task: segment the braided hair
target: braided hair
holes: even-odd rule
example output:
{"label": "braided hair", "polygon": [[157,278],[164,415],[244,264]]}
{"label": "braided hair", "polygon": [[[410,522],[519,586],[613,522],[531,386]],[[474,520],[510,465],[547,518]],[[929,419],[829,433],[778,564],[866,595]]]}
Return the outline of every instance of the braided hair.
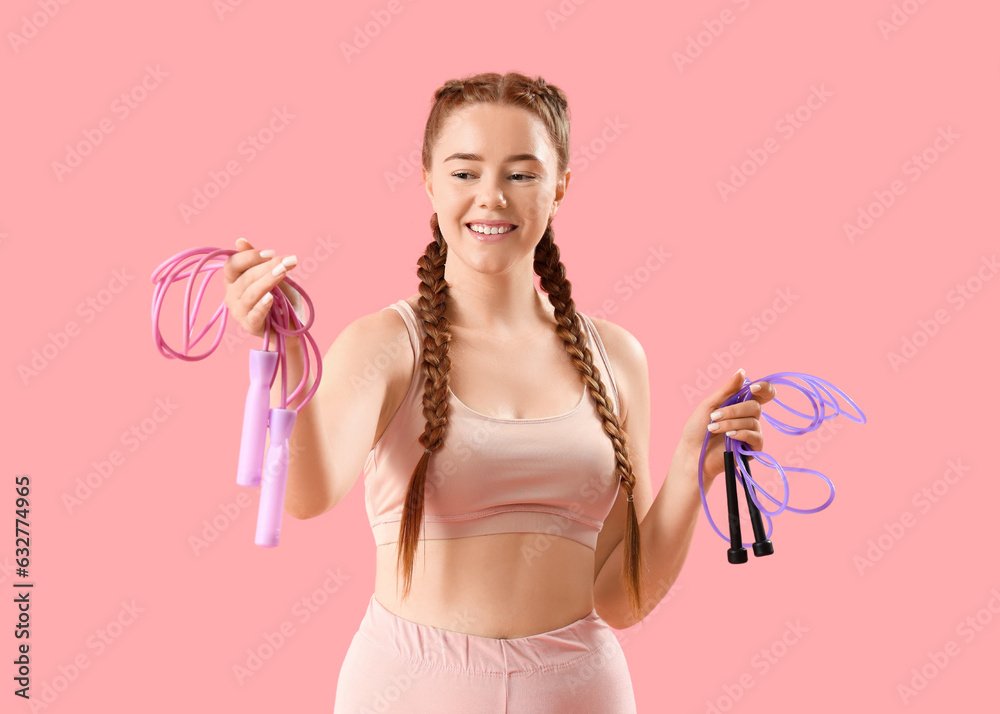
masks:
{"label": "braided hair", "polygon": [[[401,569],[405,598],[410,592],[413,563],[423,516],[426,469],[431,453],[441,447],[448,428],[449,343],[451,336],[445,315],[449,284],[444,280],[447,246],[435,212],[430,219],[433,238],[417,262],[420,281],[417,315],[423,326],[422,368],[424,375],[423,413],[427,421],[418,441],[425,447],[408,484],[398,539],[397,571]],[[627,435],[612,410],[612,404],[584,337],[582,320],[577,313],[550,220],[535,251],[533,267],[554,309],[556,331],[579,374],[603,422],[603,428],[614,447],[617,473],[628,496],[622,572],[634,618],[640,620],[642,596],[640,533],[632,497],[636,480],[629,456]],[[515,72],[505,74],[483,73],[463,79],[451,79],[437,90],[425,130],[422,154],[423,166],[429,171],[432,152],[446,118],[466,104],[491,103],[525,108],[543,119],[558,157],[558,176],[565,173],[569,159],[569,112],[565,93],[540,77],[534,80]]]}

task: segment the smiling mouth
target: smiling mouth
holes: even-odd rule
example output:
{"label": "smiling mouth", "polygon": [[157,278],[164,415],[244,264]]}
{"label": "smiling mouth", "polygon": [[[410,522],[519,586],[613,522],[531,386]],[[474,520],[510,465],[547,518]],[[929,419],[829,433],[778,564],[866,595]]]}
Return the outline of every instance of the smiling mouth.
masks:
{"label": "smiling mouth", "polygon": [[[511,224],[500,227],[472,222],[464,225],[472,232],[478,235],[486,237],[504,235],[515,230],[518,226]],[[486,231],[476,229],[472,226],[478,226],[485,227]]]}
{"label": "smiling mouth", "polygon": [[473,229],[471,224],[468,223],[464,225],[477,242],[484,243],[497,243],[503,241],[517,229],[516,225],[510,227],[502,233],[483,233]]}

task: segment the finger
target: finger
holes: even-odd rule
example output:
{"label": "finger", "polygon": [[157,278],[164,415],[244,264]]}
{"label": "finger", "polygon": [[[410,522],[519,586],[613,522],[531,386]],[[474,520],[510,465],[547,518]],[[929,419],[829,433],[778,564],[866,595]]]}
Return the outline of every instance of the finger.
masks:
{"label": "finger", "polygon": [[267,289],[273,289],[274,286],[278,286],[289,300],[295,292],[293,288],[283,282],[285,278],[297,265],[297,259],[295,255],[291,255],[269,261],[260,268],[256,269],[265,274],[266,282],[270,287]]}
{"label": "finger", "polygon": [[[288,272],[296,267],[296,256],[292,255],[279,260],[275,257],[262,262],[244,272],[242,276],[236,281],[237,288],[243,283],[249,283],[242,295],[242,303],[248,310],[283,281]],[[288,291],[282,288],[283,292],[288,296]]]}
{"label": "finger", "polygon": [[718,390],[706,399],[701,405],[711,411],[715,411],[719,405],[724,402],[741,388],[745,380],[745,372],[742,368],[739,371],[723,383]]}
{"label": "finger", "polygon": [[246,268],[232,282],[237,293],[241,295],[243,303],[248,309],[266,293],[271,291],[285,276],[289,270],[295,266],[295,256],[287,256],[283,258],[274,255],[275,251],[270,249],[261,251],[247,251],[233,255],[229,258],[238,266],[237,257],[243,255],[248,256]]}
{"label": "finger", "polygon": [[226,282],[236,284],[238,289],[245,290],[249,283],[259,277],[261,273],[247,275],[248,271],[255,266],[273,259],[275,254],[273,249],[258,251],[242,238],[238,243],[238,251],[227,258],[223,266],[223,276]]}
{"label": "finger", "polygon": [[758,382],[751,385],[752,388],[760,384],[760,389],[753,393],[752,399],[762,404],[774,399],[776,395],[776,389],[770,382]]}
{"label": "finger", "polygon": [[[233,283],[243,269],[237,270],[234,274],[229,271],[239,268],[241,264],[240,260],[233,262],[227,260],[223,267],[223,273],[226,280]],[[253,247],[245,237],[240,237],[235,242],[236,249],[238,254],[245,251],[253,250]]]}
{"label": "finger", "polygon": [[759,418],[762,413],[761,403],[752,399],[722,407],[712,412],[709,416],[711,421],[716,422],[726,419],[730,419],[746,417]]}
{"label": "finger", "polygon": [[751,450],[758,451],[762,451],[763,447],[763,436],[758,427],[757,429],[751,428],[743,428],[729,429],[725,432],[719,431],[734,440],[741,441],[747,444]]}
{"label": "finger", "polygon": [[709,426],[709,430],[716,434],[724,434],[734,430],[753,431],[760,431],[760,425],[759,420],[751,417],[746,417],[742,418],[733,418],[720,420],[712,422]]}
{"label": "finger", "polygon": [[247,321],[252,331],[256,332],[263,328],[267,315],[273,303],[273,296],[270,292],[266,292],[247,313]]}

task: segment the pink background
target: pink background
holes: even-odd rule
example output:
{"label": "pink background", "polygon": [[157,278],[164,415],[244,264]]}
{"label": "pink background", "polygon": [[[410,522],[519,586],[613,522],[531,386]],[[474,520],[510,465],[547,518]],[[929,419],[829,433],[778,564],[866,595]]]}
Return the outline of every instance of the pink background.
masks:
{"label": "pink background", "polygon": [[[702,515],[686,566],[668,600],[635,629],[620,632],[641,712],[939,711],[996,707],[995,670],[1000,648],[1000,581],[996,546],[988,541],[997,495],[992,407],[1000,281],[995,275],[998,135],[996,4],[977,2],[705,2],[656,7],[641,2],[466,2],[236,3],[221,15],[217,3],[51,2],[17,0],[4,4],[1,256],[8,285],[4,374],[2,600],[3,711],[31,710],[13,694],[14,476],[31,474],[32,695],[51,699],[45,711],[332,711],[336,675],[374,587],[374,545],[365,516],[361,481],[337,509],[316,520],[285,519],[280,548],[253,545],[258,494],[234,483],[250,341],[236,338],[202,363],[165,360],[151,342],[149,275],[164,259],[193,246],[231,247],[238,236],[300,258],[296,276],[319,306],[314,335],[324,351],[348,322],[416,292],[416,260],[428,241],[431,209],[414,162],[434,90],[448,79],[487,70],[541,75],[567,92],[572,115],[573,181],[554,227],[579,310],[622,324],[642,341],[651,367],[653,489],[658,492],[692,402],[683,389],[710,370],[712,390],[741,365],[753,379],[787,369],[824,377],[848,393],[869,417],[864,426],[838,418],[836,433],[792,439],[766,427],[765,448],[789,466],[797,448],[838,486],[832,507],[815,516],[784,514],[775,521],[775,556],[735,568]],[[185,221],[178,209],[231,160],[241,170],[201,213]],[[86,498],[70,508],[64,499],[115,449],[124,457]],[[895,184],[898,195],[853,241],[843,227]],[[290,636],[242,682],[234,672],[284,624]],[[284,109],[288,124],[254,157],[239,147]],[[791,505],[811,508],[825,498],[815,479],[793,476]],[[716,184],[769,148],[766,162],[724,197]],[[88,134],[102,141],[68,173],[53,168]],[[226,529],[197,553],[191,542],[217,516]],[[710,495],[717,521],[725,521],[722,481]],[[52,356],[37,374],[25,376],[36,349]],[[768,313],[781,291],[795,296],[784,313]],[[650,273],[644,261],[657,248],[671,256]],[[919,346],[904,364],[889,360],[914,338]],[[174,406],[161,424],[151,420],[159,399]],[[126,113],[119,97],[134,91],[140,101]],[[754,319],[771,320],[762,333],[743,327]],[[121,439],[136,424],[144,440]],[[342,46],[367,43],[347,59]],[[800,111],[797,129],[782,118]]]}

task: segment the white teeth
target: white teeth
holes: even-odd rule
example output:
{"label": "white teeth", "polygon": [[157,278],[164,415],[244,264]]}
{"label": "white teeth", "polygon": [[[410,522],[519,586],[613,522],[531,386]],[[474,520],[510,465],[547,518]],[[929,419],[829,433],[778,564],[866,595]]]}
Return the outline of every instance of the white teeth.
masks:
{"label": "white teeth", "polygon": [[508,232],[513,229],[509,226],[498,227],[496,226],[488,226],[481,224],[469,224],[470,228],[475,231],[487,235],[492,235]]}

